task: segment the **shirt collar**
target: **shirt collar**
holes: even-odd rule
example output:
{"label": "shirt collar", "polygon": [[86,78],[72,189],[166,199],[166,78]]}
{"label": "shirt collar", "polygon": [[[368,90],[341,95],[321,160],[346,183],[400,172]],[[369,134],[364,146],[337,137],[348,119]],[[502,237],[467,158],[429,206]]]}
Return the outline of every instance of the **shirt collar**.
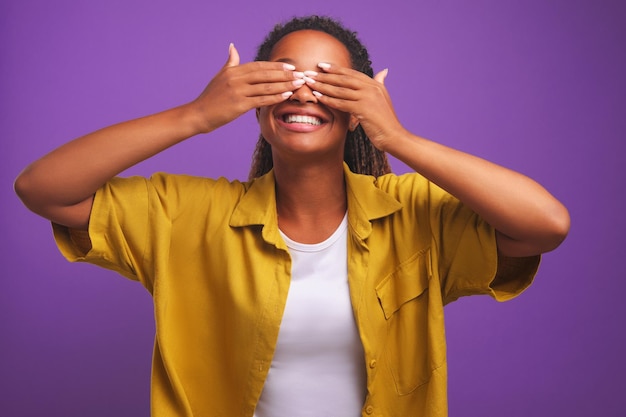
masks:
{"label": "shirt collar", "polygon": [[[379,188],[376,183],[376,178],[372,176],[356,174],[350,171],[348,167],[344,162],[344,175],[346,182],[348,205],[348,221],[357,235],[363,240],[371,233],[371,221],[388,216],[402,208],[402,204],[390,195]],[[229,224],[233,227],[240,227],[254,225],[264,225],[263,234],[265,238],[278,235],[275,190],[275,179],[273,169],[271,171],[247,184],[248,188],[233,212]]]}

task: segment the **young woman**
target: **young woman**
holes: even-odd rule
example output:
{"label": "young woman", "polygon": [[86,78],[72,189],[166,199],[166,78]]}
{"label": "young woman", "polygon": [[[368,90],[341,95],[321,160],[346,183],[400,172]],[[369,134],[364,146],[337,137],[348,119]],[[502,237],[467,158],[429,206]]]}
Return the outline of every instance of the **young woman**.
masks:
{"label": "young woman", "polygon": [[[570,229],[567,209],[536,182],[520,174],[412,134],[399,123],[384,85],[386,71],[373,75],[367,52],[353,33],[331,19],[312,16],[278,25],[261,45],[256,62],[241,64],[236,50],[231,44],[228,61],[196,100],[161,113],[111,126],[74,140],[29,165],[15,182],[16,191],[29,209],[51,220],[59,247],[68,259],[95,263],[141,282],[154,296],[156,328],[151,408],[153,416],[442,416],[447,414],[443,305],[467,294],[489,294],[499,300],[508,300],[530,285],[542,253],[556,248]],[[249,182],[161,174],[148,178],[117,178],[119,172],[192,136],[216,129],[255,109],[261,132]],[[389,173],[385,151],[405,162],[416,171],[399,177]]]}

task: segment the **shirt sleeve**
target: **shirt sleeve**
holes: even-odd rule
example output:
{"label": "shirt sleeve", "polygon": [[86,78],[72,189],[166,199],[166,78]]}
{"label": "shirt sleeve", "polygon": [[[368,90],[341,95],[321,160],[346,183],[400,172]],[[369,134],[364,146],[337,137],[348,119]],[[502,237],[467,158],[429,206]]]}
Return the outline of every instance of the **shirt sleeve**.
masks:
{"label": "shirt sleeve", "polygon": [[489,295],[498,301],[504,301],[514,298],[531,285],[538,268],[540,256],[521,258],[508,258],[499,256],[494,228],[456,198],[433,184],[429,183],[430,220],[433,239],[433,252],[436,256],[436,267],[442,289],[445,304],[451,302],[462,296],[482,294]]}
{"label": "shirt sleeve", "polygon": [[163,214],[164,210],[155,208],[155,197],[150,195],[149,179],[139,177],[114,178],[96,192],[91,212],[88,233],[91,249],[85,254],[81,249],[82,245],[76,240],[77,235],[64,226],[53,224],[54,236],[59,249],[66,259],[73,262],[88,262],[115,271],[128,278],[139,281],[151,291],[153,274],[150,259],[153,255],[155,249],[150,249],[147,242],[155,230],[161,230],[160,235],[164,236],[168,229],[168,220]]}

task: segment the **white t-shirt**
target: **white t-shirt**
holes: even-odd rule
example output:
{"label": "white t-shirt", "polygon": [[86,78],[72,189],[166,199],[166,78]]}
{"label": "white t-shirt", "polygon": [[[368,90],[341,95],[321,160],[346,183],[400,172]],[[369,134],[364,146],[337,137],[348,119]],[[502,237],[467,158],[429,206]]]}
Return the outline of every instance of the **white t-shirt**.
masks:
{"label": "white t-shirt", "polygon": [[304,244],[293,241],[281,233],[289,249],[292,260],[292,274],[290,287],[273,360],[263,391],[255,412],[255,417],[341,417],[360,416],[365,397],[366,379],[362,345],[359,338],[350,301],[347,270],[347,214],[337,230],[325,241],[317,244]]}

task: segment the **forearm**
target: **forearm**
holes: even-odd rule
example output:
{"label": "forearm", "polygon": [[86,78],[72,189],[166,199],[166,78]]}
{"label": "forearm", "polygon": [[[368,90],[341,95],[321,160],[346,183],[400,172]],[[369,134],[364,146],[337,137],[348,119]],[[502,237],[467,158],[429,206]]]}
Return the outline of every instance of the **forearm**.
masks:
{"label": "forearm", "polygon": [[281,62],[254,62],[240,65],[237,49],[231,43],[227,62],[197,98],[188,104],[154,115],[111,126],[75,140],[55,150],[27,167],[15,181],[15,190],[27,207],[36,213],[53,221],[74,228],[85,229],[88,225],[93,195],[105,182],[122,171],[198,133],[206,133],[232,121],[249,110],[285,101],[301,83],[295,82],[304,75],[294,72],[295,66]]}
{"label": "forearm", "polygon": [[566,208],[541,185],[524,175],[477,157],[413,135],[407,132],[388,144],[386,151],[456,197],[477,213],[499,232],[499,248],[504,255],[515,256],[527,256],[549,251],[558,246],[565,237],[569,228],[569,215]]}
{"label": "forearm", "polygon": [[411,134],[401,125],[396,116],[388,93],[383,84],[388,70],[378,72],[372,79],[355,70],[327,64],[319,67],[324,70],[306,83],[317,92],[317,100],[330,107],[350,114],[352,119],[359,122],[374,146],[396,157],[430,180],[456,197],[472,209],[497,230],[498,248],[503,255],[514,256],[528,256],[552,250],[565,238],[569,228],[569,215],[566,208],[540,185],[527,177],[487,161]]}
{"label": "forearm", "polygon": [[108,180],[122,171],[198,133],[200,129],[192,106],[186,105],[146,117],[117,124],[83,136],[62,146],[29,165],[18,177],[15,184],[16,191],[25,204],[34,212],[49,218],[48,213],[58,208],[76,205],[90,197]]}

